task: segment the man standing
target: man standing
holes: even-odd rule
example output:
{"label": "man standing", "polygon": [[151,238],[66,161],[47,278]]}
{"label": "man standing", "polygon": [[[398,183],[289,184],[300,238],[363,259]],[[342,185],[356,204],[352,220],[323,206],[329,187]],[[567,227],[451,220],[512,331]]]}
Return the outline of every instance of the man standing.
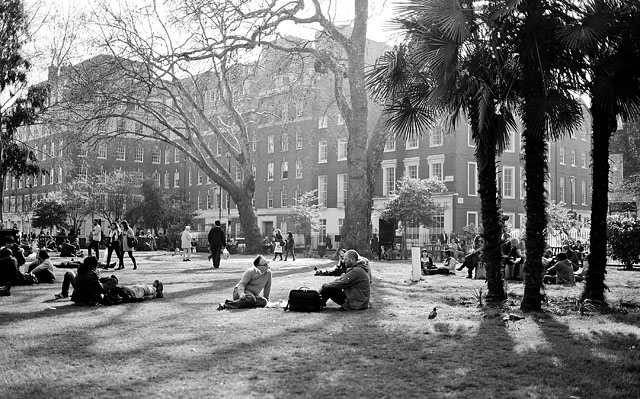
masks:
{"label": "man standing", "polygon": [[190,226],[185,226],[185,227],[181,235],[181,247],[183,251],[183,261],[191,261],[190,257],[191,253],[192,241],[192,236],[190,232]]}
{"label": "man standing", "polygon": [[208,240],[210,247],[211,253],[211,257],[213,260],[213,268],[219,268],[220,264],[220,258],[222,250],[226,245],[226,238],[224,230],[220,226],[220,221],[216,220],[214,225],[208,234]]}
{"label": "man standing", "polygon": [[329,283],[323,284],[320,290],[322,301],[321,305],[325,306],[328,299],[330,299],[341,306],[344,310],[363,310],[369,308],[370,290],[370,272],[367,258],[360,258],[358,253],[354,250],[348,250],[345,254],[344,261],[346,266],[347,272],[339,278]]}
{"label": "man standing", "polygon": [[92,247],[95,251],[95,256],[99,261],[99,248],[102,237],[102,233],[99,219],[94,219],[93,224],[91,235],[91,239],[88,248],[88,256],[91,256]]}

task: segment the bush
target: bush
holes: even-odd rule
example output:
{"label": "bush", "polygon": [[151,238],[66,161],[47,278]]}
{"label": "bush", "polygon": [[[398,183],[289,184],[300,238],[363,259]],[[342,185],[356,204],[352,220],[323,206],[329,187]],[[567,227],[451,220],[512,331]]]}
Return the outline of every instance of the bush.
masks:
{"label": "bush", "polygon": [[610,253],[613,259],[621,261],[627,269],[632,269],[634,263],[640,263],[640,221],[637,219],[625,218],[617,216],[608,217],[607,224],[607,240]]}

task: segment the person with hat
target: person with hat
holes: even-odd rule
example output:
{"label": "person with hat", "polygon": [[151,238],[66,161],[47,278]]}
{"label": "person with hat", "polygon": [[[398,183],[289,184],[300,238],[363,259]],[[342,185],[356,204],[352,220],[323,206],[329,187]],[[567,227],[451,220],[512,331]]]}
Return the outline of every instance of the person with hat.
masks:
{"label": "person with hat", "polygon": [[232,300],[227,300],[223,303],[219,303],[218,310],[248,308],[253,308],[264,307],[267,305],[271,289],[272,273],[269,267],[269,261],[260,254],[253,260],[253,266],[245,270],[239,282],[233,289]]}

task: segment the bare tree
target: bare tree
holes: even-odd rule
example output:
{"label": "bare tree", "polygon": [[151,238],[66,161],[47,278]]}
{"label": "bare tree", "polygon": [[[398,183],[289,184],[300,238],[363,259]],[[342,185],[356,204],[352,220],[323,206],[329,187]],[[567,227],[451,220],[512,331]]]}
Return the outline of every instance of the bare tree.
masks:
{"label": "bare tree", "polygon": [[[374,125],[369,118],[369,103],[365,86],[368,12],[369,0],[353,1],[350,6],[327,1],[324,7],[319,0],[308,2],[301,0],[282,2],[276,0],[254,1],[227,0],[212,2],[197,0],[186,0],[185,10],[198,21],[211,21],[225,16],[226,20],[241,21],[234,29],[231,35],[224,35],[214,40],[205,40],[201,48],[184,52],[179,60],[208,60],[212,54],[220,54],[239,49],[252,49],[256,46],[273,49],[286,54],[294,54],[312,58],[316,73],[331,73],[333,80],[333,90],[338,109],[345,121],[348,132],[348,185],[345,218],[341,233],[344,246],[366,253],[370,252],[369,242],[376,173],[379,167],[385,142],[389,134],[385,122],[386,115],[382,115]],[[292,39],[282,33],[282,28],[287,25],[315,32],[314,38],[309,40]],[[342,25],[334,17],[340,13],[339,7],[353,7],[353,21],[349,24]],[[369,48],[369,53],[379,53]]]}

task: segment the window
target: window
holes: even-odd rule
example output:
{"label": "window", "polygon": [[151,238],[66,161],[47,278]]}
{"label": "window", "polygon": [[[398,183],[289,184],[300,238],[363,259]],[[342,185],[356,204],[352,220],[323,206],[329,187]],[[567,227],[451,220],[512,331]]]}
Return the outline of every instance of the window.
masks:
{"label": "window", "polygon": [[272,181],[274,178],[274,166],[273,162],[271,162],[267,164],[267,181]]}
{"label": "window", "polygon": [[299,204],[303,194],[303,190],[299,188],[296,188],[294,192],[294,196],[295,204]]}
{"label": "window", "polygon": [[441,181],[445,180],[444,179],[443,171],[444,161],[444,155],[443,154],[428,156],[427,159],[429,167],[429,178],[435,178]]}
{"label": "window", "polygon": [[174,163],[179,163],[180,161],[180,152],[176,147],[174,150]]}
{"label": "window", "polygon": [[144,158],[144,151],[142,147],[141,146],[137,146],[135,149],[134,154],[134,162],[143,162]]}
{"label": "window", "polygon": [[583,128],[585,129],[581,129],[581,140],[583,141],[587,141],[588,131],[588,127]]}
{"label": "window", "polygon": [[324,244],[327,242],[325,242],[327,234],[326,225],[326,219],[322,219],[322,218],[318,220],[319,224],[318,228],[319,232],[319,236],[322,243]]}
{"label": "window", "polygon": [[222,146],[220,141],[217,141],[216,144],[216,157],[220,157],[222,154]]}
{"label": "window", "polygon": [[210,176],[208,174],[206,177],[206,184],[209,185],[210,185],[212,181]]}
{"label": "window", "polygon": [[116,155],[115,153],[116,160],[124,161],[125,160],[126,150],[125,145],[122,143],[118,143],[116,149]]}
{"label": "window", "polygon": [[50,170],[49,179],[49,185],[54,184],[55,178],[55,171],[52,167]]}
{"label": "window", "polygon": [[475,147],[475,141],[473,137],[473,132],[470,124],[468,122],[467,125],[467,143],[468,147]]}
{"label": "window", "polygon": [[273,153],[274,151],[275,146],[274,139],[274,135],[269,135],[267,139],[267,153]]}
{"label": "window", "polygon": [[274,207],[273,200],[273,191],[269,190],[266,194],[267,194],[267,208],[272,208]]}
{"label": "window", "polygon": [[577,165],[576,162],[576,150],[572,148],[570,151],[571,162],[571,166],[575,166],[574,167]]}
{"label": "window", "polygon": [[409,137],[406,142],[406,148],[407,150],[414,149],[418,149],[419,147],[419,139],[417,135],[413,135]]}
{"label": "window", "polygon": [[63,170],[61,166],[58,169],[58,173],[56,177],[56,183],[61,183],[63,180]]}
{"label": "window", "polygon": [[88,178],[88,169],[87,165],[83,164],[80,167],[78,177],[83,178],[81,179],[87,180]]}
{"label": "window", "polygon": [[476,227],[478,227],[478,212],[472,211],[467,211],[467,220],[466,225],[472,225],[472,224]]}
{"label": "window", "polygon": [[297,159],[295,163],[295,178],[297,179],[301,179],[302,177],[302,161],[299,159]]}
{"label": "window", "polygon": [[515,152],[515,134],[511,133],[509,133],[508,142],[506,149],[505,147],[505,152],[511,152],[511,153]]}
{"label": "window", "polygon": [[587,169],[587,155],[586,151],[581,151],[581,168]]}
{"label": "window", "polygon": [[323,140],[318,142],[318,162],[321,163],[326,163],[327,161],[327,141]]}
{"label": "window", "polygon": [[565,148],[563,147],[558,147],[558,151],[559,163],[562,165],[566,164],[565,163]]}
{"label": "window", "polygon": [[122,119],[119,119],[117,123],[117,127],[116,128],[118,133],[124,133],[126,129],[126,120]]}
{"label": "window", "polygon": [[318,128],[327,128],[328,124],[328,116],[324,115],[322,116],[320,116],[318,122]]}
{"label": "window", "polygon": [[572,206],[577,204],[576,189],[575,178],[572,176],[570,179],[571,199]]}
{"label": "window", "polygon": [[236,182],[240,182],[242,181],[243,173],[242,168],[239,166],[235,166],[235,180]]}
{"label": "window", "polygon": [[525,186],[526,181],[525,176],[525,172],[524,168],[520,168],[520,199],[525,199],[526,195],[526,184]]}
{"label": "window", "polygon": [[565,179],[564,177],[560,177],[559,180],[559,201],[562,202],[566,202],[565,199]]}
{"label": "window", "polygon": [[256,152],[257,148],[257,140],[255,134],[254,136],[253,134],[251,143],[252,147],[252,152]]}
{"label": "window", "polygon": [[99,121],[97,127],[97,132],[98,134],[102,134],[106,133],[106,121]]}
{"label": "window", "polygon": [[302,149],[303,147],[303,135],[301,131],[296,131],[295,135],[296,145],[296,149]]}
{"label": "window", "polygon": [[169,188],[170,187],[169,180],[169,175],[168,171],[165,171],[164,176],[164,186],[165,188]]}
{"label": "window", "polygon": [[197,174],[197,185],[202,185],[203,183],[203,175],[202,170],[198,169]]}
{"label": "window", "polygon": [[41,185],[46,185],[46,173],[43,172],[40,176],[41,176]]}
{"label": "window", "polygon": [[197,198],[197,209],[200,210],[202,209],[202,199],[200,193],[198,193]]}
{"label": "window", "polygon": [[477,166],[476,162],[468,162],[468,174],[467,178],[468,194],[470,196],[478,196],[478,185],[477,170]]}
{"label": "window", "polygon": [[395,194],[396,188],[396,167],[394,163],[393,165],[385,164],[383,160],[383,196],[390,196]]}
{"label": "window", "polygon": [[321,206],[326,207],[327,205],[327,180],[328,180],[326,175],[321,175],[319,176],[318,177],[318,205]]}
{"label": "window", "polygon": [[281,208],[285,208],[288,207],[288,192],[286,188],[283,188],[281,192]]}
{"label": "window", "polygon": [[208,191],[207,190],[206,201],[206,209],[212,209],[213,205],[212,200],[212,196],[210,192]]}
{"label": "window", "polygon": [[385,143],[384,150],[384,152],[391,152],[395,151],[396,147],[396,140],[394,135],[391,135],[391,137],[389,137]]}
{"label": "window", "polygon": [[98,145],[97,159],[106,159],[107,157],[107,145],[103,143],[102,143]]}
{"label": "window", "polygon": [[514,189],[515,181],[515,168],[513,167],[503,166],[503,198],[514,199],[515,197]]}
{"label": "window", "polygon": [[419,177],[419,172],[418,174],[419,169],[419,165],[417,164],[410,164],[406,166],[406,176],[412,179],[418,179]]}
{"label": "window", "polygon": [[42,160],[46,160],[47,150],[47,145],[45,144],[43,144],[42,151]]}
{"label": "window", "polygon": [[289,105],[285,103],[286,104],[283,104],[281,109],[280,112],[280,118],[282,122],[284,122],[288,120],[289,114],[289,108],[288,110]]}
{"label": "window", "polygon": [[444,128],[439,125],[435,127],[430,129],[429,132],[430,143],[430,147],[435,147],[442,146],[443,144]]}
{"label": "window", "polygon": [[102,168],[98,176],[98,182],[101,184],[106,184],[107,173],[106,169]]}
{"label": "window", "polygon": [[158,148],[154,148],[152,151],[152,163],[155,164],[160,164],[161,160],[161,152]]}
{"label": "window", "polygon": [[164,151],[165,164],[169,164],[170,162],[170,152],[169,148],[166,148]]}
{"label": "window", "polygon": [[288,151],[289,147],[289,134],[283,132],[281,136],[281,151],[285,152]]}
{"label": "window", "polygon": [[302,118],[304,115],[304,100],[300,99],[301,100],[296,101],[295,106],[296,113],[295,116],[297,118]]}
{"label": "window", "polygon": [[281,166],[281,180],[284,180],[288,179],[288,161],[282,161]]}
{"label": "window", "polygon": [[347,174],[337,174],[337,207],[344,207],[347,196]]}
{"label": "window", "polygon": [[161,185],[161,174],[156,171],[155,171],[153,176],[155,185],[158,187],[162,186]]}
{"label": "window", "polygon": [[583,205],[587,205],[587,182],[586,180],[582,180],[581,183],[581,204]]}
{"label": "window", "polygon": [[193,184],[192,168],[190,167],[189,166],[188,175],[188,186],[192,186]]}
{"label": "window", "polygon": [[347,139],[345,138],[339,138],[337,144],[337,160],[339,161],[348,159],[347,158]]}

